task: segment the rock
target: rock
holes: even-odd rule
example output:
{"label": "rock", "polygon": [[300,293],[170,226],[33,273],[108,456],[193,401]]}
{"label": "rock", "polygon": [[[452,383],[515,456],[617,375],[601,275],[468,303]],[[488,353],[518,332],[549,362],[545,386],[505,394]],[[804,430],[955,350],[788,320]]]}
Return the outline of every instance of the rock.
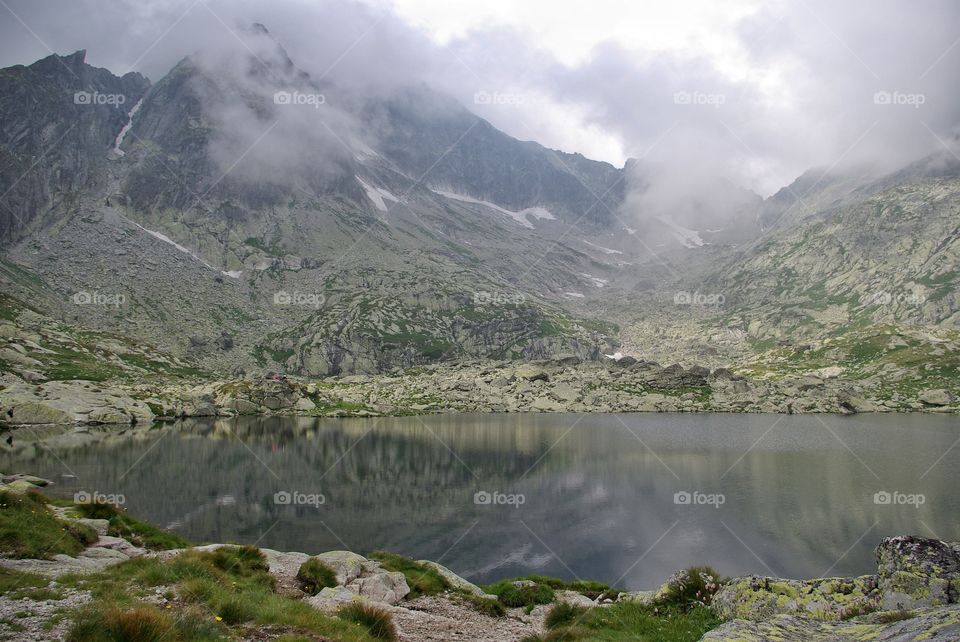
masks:
{"label": "rock", "polygon": [[363,570],[363,564],[367,562],[367,559],[355,553],[348,551],[339,550],[327,552],[314,556],[317,560],[327,565],[335,572],[338,585],[345,585],[360,577]]}
{"label": "rock", "polygon": [[648,591],[623,592],[618,596],[617,601],[635,602],[641,605],[651,605],[653,604],[656,592],[647,590]]}
{"label": "rock", "polygon": [[869,640],[876,642],[911,642],[922,640],[929,642],[955,642],[960,639],[960,608],[951,606],[922,613],[915,617],[890,623],[871,621],[872,616],[844,622],[824,622],[809,618],[781,615],[763,622],[738,619],[727,623],[707,633],[701,638],[701,642],[858,642]]}
{"label": "rock", "polygon": [[812,617],[822,620],[839,620],[850,614],[877,610],[880,600],[876,577],[864,576],[856,578],[825,578],[809,580],[791,580],[754,576],[733,579],[714,595],[711,606],[721,619],[735,619],[762,620],[777,615],[792,615]]}
{"label": "rock", "polygon": [[459,576],[449,569],[435,562],[427,560],[421,560],[418,563],[428,567],[437,572],[452,588],[468,592],[479,597],[485,597],[487,594],[479,587]]}
{"label": "rock", "polygon": [[549,375],[542,367],[528,363],[517,367],[514,371],[514,376],[518,379],[529,381],[549,381]]}
{"label": "rock", "polygon": [[544,412],[561,412],[565,410],[564,406],[548,397],[537,397],[531,404],[531,409]]}
{"label": "rock", "polygon": [[109,520],[105,519],[79,518],[68,517],[64,519],[66,521],[90,527],[100,536],[106,536],[110,525]]}
{"label": "rock", "polygon": [[950,391],[943,389],[929,389],[921,392],[918,396],[918,400],[926,405],[937,406],[945,406],[950,405],[955,402],[955,397]]}
{"label": "rock", "polygon": [[580,391],[567,383],[557,383],[548,394],[559,402],[572,403],[579,401],[581,397]]}
{"label": "rock", "polygon": [[42,478],[25,474],[15,474],[11,475],[6,475],[2,477],[2,481],[7,484],[9,484],[15,481],[25,481],[35,486],[44,487],[53,484],[52,481]]}
{"label": "rock", "polygon": [[936,606],[957,602],[960,591],[960,544],[913,536],[899,536],[882,539],[876,550],[878,565],[878,580],[882,596],[882,607],[887,610],[908,609]]}
{"label": "rock", "polygon": [[341,586],[336,587],[324,587],[317,595],[304,599],[307,603],[316,608],[327,613],[335,612],[339,608],[344,605],[356,601],[364,601],[362,597],[355,592]]}
{"label": "rock", "polygon": [[0,486],[0,490],[16,494],[23,494],[33,490],[37,490],[37,486],[25,480],[17,480],[10,483]]}
{"label": "rock", "polygon": [[410,591],[403,573],[382,571],[371,575],[361,577],[349,583],[346,588],[372,601],[395,605],[401,601]]}
{"label": "rock", "polygon": [[580,607],[589,608],[596,606],[594,601],[582,594],[574,591],[566,590],[555,591],[555,596],[557,601]]}

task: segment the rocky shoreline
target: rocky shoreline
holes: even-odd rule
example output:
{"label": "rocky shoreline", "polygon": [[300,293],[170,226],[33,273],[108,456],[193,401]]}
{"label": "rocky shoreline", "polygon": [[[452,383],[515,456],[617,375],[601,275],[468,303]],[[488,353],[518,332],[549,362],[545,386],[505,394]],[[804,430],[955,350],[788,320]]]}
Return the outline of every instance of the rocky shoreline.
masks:
{"label": "rocky shoreline", "polygon": [[538,362],[479,362],[426,366],[380,375],[354,375],[316,379],[294,377],[277,381],[265,377],[147,383],[72,381],[27,382],[11,374],[0,376],[0,415],[8,425],[41,424],[127,424],[188,417],[275,415],[352,417],[452,413],[558,412],[740,412],[757,413],[960,412],[960,390],[916,386],[892,392],[873,379],[845,379],[838,368],[776,378],[747,377],[725,368],[666,366],[629,357],[592,363],[570,357]]}
{"label": "rocky shoreline", "polygon": [[[0,634],[13,633],[18,640],[67,640],[68,624],[57,613],[78,612],[92,601],[91,588],[76,578],[94,578],[132,560],[149,560],[158,575],[162,565],[223,551],[255,557],[276,593],[333,617],[346,605],[361,604],[386,612],[396,630],[394,639],[402,641],[477,640],[483,641],[579,639],[571,628],[568,637],[550,638],[556,631],[554,611],[560,603],[581,616],[593,609],[621,608],[626,603],[646,609],[651,618],[689,584],[696,569],[676,573],[655,590],[628,592],[590,588],[588,581],[569,585],[575,590],[550,590],[547,598],[520,609],[498,589],[478,587],[439,564],[379,554],[366,557],[344,550],[312,554],[218,544],[155,551],[133,531],[117,536],[115,520],[78,517],[72,508],[51,504],[47,509],[67,528],[88,529],[92,536],[76,555],[57,554],[45,559],[0,557],[0,570],[10,578],[43,578],[47,591],[22,596],[8,587],[0,592]],[[859,577],[800,580],[750,576],[719,580],[703,596],[698,591],[696,605],[711,610],[716,623],[700,640],[704,642],[815,642],[833,640],[861,640],[949,642],[960,638],[960,544],[913,536],[885,537],[876,548],[877,572]],[[6,476],[0,487],[5,507],[12,497],[22,497],[49,482],[29,475]],[[161,581],[158,587],[146,589],[139,598],[152,609],[181,608],[177,593]],[[516,592],[541,590],[548,578],[497,583],[503,589]],[[319,591],[306,582],[308,563],[326,570],[330,577]],[[242,629],[240,639],[274,639],[267,629]],[[439,589],[429,592],[420,581],[428,573],[438,583]]]}

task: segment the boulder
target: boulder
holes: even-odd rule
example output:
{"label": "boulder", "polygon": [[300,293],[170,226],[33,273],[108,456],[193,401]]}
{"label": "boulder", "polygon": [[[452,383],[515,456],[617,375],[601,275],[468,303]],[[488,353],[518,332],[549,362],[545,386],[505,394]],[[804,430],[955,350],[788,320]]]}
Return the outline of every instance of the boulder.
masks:
{"label": "boulder", "polygon": [[887,610],[898,609],[910,609],[943,605],[957,602],[960,591],[960,544],[913,536],[900,536],[882,539],[876,550],[878,565],[878,580],[882,596],[882,607]]}
{"label": "boulder", "polygon": [[528,381],[549,381],[549,375],[545,369],[537,365],[528,363],[517,367],[514,371],[515,378]]}
{"label": "boulder", "polygon": [[884,622],[876,615],[845,622],[827,622],[796,616],[780,615],[763,622],[739,619],[727,623],[707,633],[701,638],[701,642],[859,642],[867,640],[878,642],[913,642],[919,640],[930,642],[955,642],[960,639],[960,609],[952,606],[917,614],[913,617],[893,622]]}
{"label": "boulder", "polygon": [[755,576],[733,578],[714,595],[711,606],[721,619],[733,619],[762,620],[778,615],[789,615],[836,621],[854,614],[877,610],[880,600],[875,576],[864,576],[856,578],[825,578],[809,580],[792,580]]}
{"label": "boulder", "polygon": [[410,591],[403,573],[384,571],[361,577],[349,583],[346,588],[371,601],[395,605],[401,601]]}
{"label": "boulder", "polygon": [[314,556],[314,558],[330,567],[335,573],[338,585],[345,585],[360,577],[363,570],[363,565],[369,560],[359,555],[350,551],[338,550],[324,553]]}
{"label": "boulder", "polygon": [[918,399],[921,403],[932,406],[947,406],[955,402],[955,397],[950,391],[943,389],[929,389],[923,391],[918,395]]}
{"label": "boulder", "polygon": [[327,613],[332,613],[342,606],[355,601],[366,601],[355,592],[341,586],[336,587],[324,587],[317,595],[306,598],[305,601],[313,607],[318,609]]}

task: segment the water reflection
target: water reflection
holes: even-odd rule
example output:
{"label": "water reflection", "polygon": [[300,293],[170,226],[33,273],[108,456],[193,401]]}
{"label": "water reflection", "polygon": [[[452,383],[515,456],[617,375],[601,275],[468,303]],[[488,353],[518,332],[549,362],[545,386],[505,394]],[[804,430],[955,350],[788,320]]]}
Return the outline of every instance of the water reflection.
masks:
{"label": "water reflection", "polygon": [[[171,527],[196,541],[256,542],[271,548],[312,552],[347,547],[362,553],[381,548],[439,561],[478,582],[529,573],[595,578],[630,588],[649,588],[680,567],[706,561],[728,575],[752,572],[797,577],[867,573],[872,567],[872,548],[883,535],[912,533],[960,540],[957,449],[929,468],[956,440],[960,423],[953,417],[924,416],[826,417],[791,416],[645,415],[474,415],[351,420],[258,418],[194,421],[114,433],[92,431],[43,434],[41,442],[21,433],[0,457],[1,470],[29,472],[58,480],[53,492],[66,496],[80,490],[125,494],[131,513]],[[872,496],[882,490],[925,494],[923,507],[876,505]],[[479,491],[524,495],[523,506],[474,504]],[[275,492],[323,495],[321,507],[275,503]],[[723,505],[675,503],[676,493],[723,494]]]}

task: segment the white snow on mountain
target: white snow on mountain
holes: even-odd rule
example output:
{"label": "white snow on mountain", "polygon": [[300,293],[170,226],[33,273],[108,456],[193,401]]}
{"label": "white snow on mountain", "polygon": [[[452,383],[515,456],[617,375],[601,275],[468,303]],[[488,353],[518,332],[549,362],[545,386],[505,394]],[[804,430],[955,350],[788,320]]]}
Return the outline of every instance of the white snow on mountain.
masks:
{"label": "white snow on mountain", "polygon": [[434,189],[434,193],[444,197],[466,203],[480,205],[494,210],[509,217],[522,226],[533,229],[534,225],[529,218],[537,219],[555,220],[553,214],[546,209],[541,207],[533,207],[518,211],[512,211],[490,202],[459,194],[452,192]]}

